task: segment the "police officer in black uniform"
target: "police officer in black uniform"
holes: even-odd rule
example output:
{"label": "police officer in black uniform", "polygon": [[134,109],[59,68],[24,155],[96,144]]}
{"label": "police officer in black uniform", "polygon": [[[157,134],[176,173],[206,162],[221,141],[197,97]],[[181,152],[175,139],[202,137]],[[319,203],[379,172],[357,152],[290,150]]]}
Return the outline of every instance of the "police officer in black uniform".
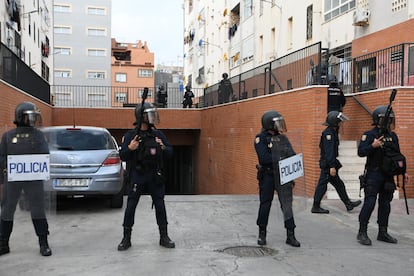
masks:
{"label": "police officer in black uniform", "polygon": [[[6,173],[0,174],[4,178],[0,182],[4,183],[3,198],[1,211],[0,230],[0,255],[6,254],[10,252],[9,243],[9,239],[12,232],[14,215],[18,201],[23,190],[29,202],[32,221],[37,235],[39,239],[40,250],[40,254],[44,256],[50,256],[52,252],[48,244],[47,237],[49,233],[48,228],[48,223],[46,218],[44,202],[44,189],[42,180],[26,181],[18,181],[8,182]],[[15,110],[15,118],[14,123],[17,127],[5,133],[2,137],[0,148],[0,162],[1,172],[7,172],[7,155],[14,155],[49,154],[49,149],[45,137],[41,131],[35,127],[41,122],[41,116],[40,111],[32,102],[25,102],[18,104]]]}
{"label": "police officer in black uniform", "polygon": [[[138,105],[135,110],[135,114],[136,120],[135,124],[137,128],[127,132],[124,136],[120,152],[120,156],[122,160],[127,162],[128,172],[131,184],[130,190],[128,194],[127,205],[125,211],[123,225],[123,238],[121,242],[118,246],[119,251],[127,250],[131,245],[131,235],[132,227],[134,223],[135,211],[141,195],[145,192],[150,192],[155,210],[156,220],[159,228],[160,236],[159,244],[164,247],[169,248],[174,248],[175,244],[169,237],[167,231],[167,218],[164,200],[165,192],[165,178],[163,170],[163,159],[172,157],[173,149],[163,132],[156,129],[154,125],[159,122],[158,113],[156,109],[152,104],[144,103],[144,106]],[[141,121],[141,114],[144,115]],[[140,128],[138,125],[141,122]]]}
{"label": "police officer in black uniform", "polygon": [[337,158],[338,154],[339,140],[338,133],[341,123],[349,119],[341,112],[337,111],[332,111],[327,114],[326,121],[322,124],[328,127],[322,132],[319,145],[320,149],[320,157],[319,164],[321,170],[319,180],[315,190],[313,205],[311,211],[313,213],[322,213],[326,214],[330,211],[321,207],[320,206],[321,201],[327,190],[327,185],[329,181],[332,184],[336,190],[340,198],[345,205],[347,211],[351,211],[355,207],[361,204],[361,200],[351,201],[348,197],[344,183],[339,176],[338,172],[342,166],[340,162]]}
{"label": "police officer in black uniform", "polygon": [[166,108],[167,106],[167,101],[168,97],[167,92],[162,84],[161,86],[160,84],[157,94],[157,106],[161,108]]}
{"label": "police officer in black uniform", "polygon": [[286,243],[294,247],[300,247],[300,243],[296,239],[294,231],[296,226],[294,221],[292,205],[293,195],[293,181],[281,185],[278,166],[278,161],[294,155],[296,155],[288,139],[284,134],[286,131],[286,125],[283,116],[277,111],[271,110],[264,113],[262,117],[262,131],[256,135],[254,144],[259,162],[257,166],[258,172],[260,199],[260,204],[258,213],[257,224],[259,227],[259,235],[257,243],[260,245],[266,245],[266,234],[269,215],[275,190],[277,191],[279,200],[284,218],[284,225],[287,230],[287,236]]}
{"label": "police officer in black uniform", "polygon": [[[373,128],[362,135],[358,149],[358,155],[361,157],[366,157],[366,178],[364,190],[364,202],[359,215],[359,222],[360,224],[357,239],[362,245],[371,245],[372,243],[367,234],[367,227],[378,196],[378,216],[377,221],[379,228],[377,240],[389,243],[397,243],[397,239],[388,234],[387,230],[391,208],[390,202],[392,201],[394,190],[396,189],[393,175],[388,174],[386,170],[382,165],[384,150],[387,147],[393,147],[399,152],[400,150],[398,137],[396,133],[392,131],[395,127],[395,116],[391,110],[389,124],[386,128],[384,133],[380,134],[380,130],[387,110],[387,106],[378,106],[374,111],[372,115],[373,121]],[[406,181],[409,182],[409,176],[406,172],[404,175]]]}
{"label": "police officer in black uniform", "polygon": [[191,90],[191,88],[188,84],[185,88],[184,98],[183,103],[183,108],[187,108],[185,107],[191,108],[193,103],[192,97],[193,98],[194,98],[194,94]]}
{"label": "police officer in black uniform", "polygon": [[223,78],[220,82],[219,87],[219,103],[228,103],[230,99],[230,95],[231,97],[233,94],[233,89],[231,81],[228,78],[228,74],[223,72],[222,77]]}
{"label": "police officer in black uniform", "polygon": [[329,84],[328,91],[328,113],[331,111],[341,111],[342,113],[344,107],[346,103],[346,98],[341,88],[339,87],[336,76],[330,74],[328,77]]}

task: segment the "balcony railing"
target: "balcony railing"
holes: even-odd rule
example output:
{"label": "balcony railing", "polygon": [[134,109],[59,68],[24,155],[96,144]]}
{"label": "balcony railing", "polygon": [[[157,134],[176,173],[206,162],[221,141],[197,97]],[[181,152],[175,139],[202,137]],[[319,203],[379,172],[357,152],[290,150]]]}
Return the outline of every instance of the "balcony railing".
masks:
{"label": "balcony railing", "polygon": [[[140,103],[141,103],[141,97],[144,87],[128,87],[106,86],[87,86],[65,85],[51,85],[52,101],[53,105],[57,107],[127,107],[132,107]],[[157,87],[149,87],[147,102],[152,103],[159,107],[166,108],[182,108],[183,97],[184,93],[183,88],[181,88],[177,85],[166,86],[165,91],[167,97],[161,96],[160,98]],[[193,103],[193,107],[198,107],[198,100],[203,94],[203,89],[192,89],[195,96]],[[161,101],[166,98],[166,103]]]}
{"label": "balcony railing", "polygon": [[[191,89],[195,95],[193,107],[203,107],[216,105],[228,101],[236,101],[311,85],[327,84],[328,75],[335,75],[345,93],[352,93],[395,86],[403,86],[414,85],[414,43],[405,43],[335,63],[329,64],[321,61],[327,59],[330,51],[321,47],[321,43],[317,43],[233,77],[230,79],[233,89],[233,94],[228,99],[223,101],[219,94],[219,82],[205,89]],[[44,80],[37,75],[5,46],[1,45],[0,53],[2,62],[0,77],[4,80],[32,95],[46,102],[50,102],[57,107],[127,107],[134,106],[141,102],[142,87],[90,86],[60,85],[49,86]],[[166,86],[167,100],[166,105],[160,104],[157,95],[157,88],[151,86],[148,101],[160,107],[173,108],[182,108],[184,89],[177,84]]]}
{"label": "balcony railing", "polygon": [[0,78],[5,81],[23,91],[47,103],[50,103],[50,88],[48,82],[38,75],[14,53],[7,47],[1,43],[0,46]]}

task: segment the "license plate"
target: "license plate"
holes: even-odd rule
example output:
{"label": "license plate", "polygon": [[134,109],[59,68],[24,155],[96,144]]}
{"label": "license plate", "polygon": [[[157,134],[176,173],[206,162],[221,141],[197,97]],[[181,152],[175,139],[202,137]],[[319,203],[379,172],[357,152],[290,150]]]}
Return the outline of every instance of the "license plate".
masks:
{"label": "license plate", "polygon": [[89,179],[53,179],[53,183],[54,187],[88,187],[89,181]]}

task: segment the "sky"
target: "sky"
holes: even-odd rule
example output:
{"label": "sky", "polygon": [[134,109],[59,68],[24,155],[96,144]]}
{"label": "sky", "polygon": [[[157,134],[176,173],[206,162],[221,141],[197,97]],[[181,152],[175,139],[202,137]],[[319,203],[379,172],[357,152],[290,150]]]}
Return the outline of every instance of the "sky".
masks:
{"label": "sky", "polygon": [[159,64],[169,66],[183,65],[183,11],[183,0],[112,0],[112,22],[111,37],[116,39],[117,42],[134,43],[139,40],[146,41],[150,51],[154,53],[155,57],[155,65]]}

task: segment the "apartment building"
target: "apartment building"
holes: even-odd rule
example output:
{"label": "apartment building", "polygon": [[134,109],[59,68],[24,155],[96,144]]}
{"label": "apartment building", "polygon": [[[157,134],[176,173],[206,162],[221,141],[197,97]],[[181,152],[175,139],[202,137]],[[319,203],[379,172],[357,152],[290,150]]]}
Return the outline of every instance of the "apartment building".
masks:
{"label": "apartment building", "polygon": [[[373,43],[368,42],[369,36],[410,20],[414,12],[412,1],[406,0],[396,0],[384,2],[380,0],[345,0],[341,1],[327,0],[306,0],[302,1],[274,0],[227,0],[223,1],[185,0],[184,7],[184,69],[184,74],[188,83],[195,87],[204,87],[219,83],[222,73],[226,72],[231,77],[242,73],[316,43],[321,42],[323,48],[327,50],[325,59],[330,62],[336,62],[377,50]],[[406,41],[390,40],[385,39],[377,46],[387,47]],[[357,50],[353,49],[353,41],[364,39],[364,46],[359,45]]]}
{"label": "apartment building", "polygon": [[112,102],[113,106],[122,106],[126,103],[131,104],[135,104],[140,102],[141,97],[144,87],[150,87],[148,97],[154,97],[154,53],[151,52],[146,42],[138,41],[135,43],[117,42],[116,39],[112,38],[111,43],[111,55],[112,79],[113,93]]}
{"label": "apartment building", "polygon": [[[80,106],[85,105],[91,107],[98,105],[101,106],[111,106],[112,101],[111,88],[111,46],[111,0],[60,0],[53,3],[53,9],[54,21],[53,28],[54,32],[53,51],[54,58],[53,81],[54,85],[52,93],[53,97],[53,103],[57,106]],[[81,89],[75,90],[70,88],[71,85],[98,87],[108,87],[108,89]]]}
{"label": "apartment building", "polygon": [[[5,51],[9,51],[14,54],[15,58],[19,59],[28,66],[27,71],[33,71],[47,82],[53,82],[50,76],[50,72],[53,62],[53,57],[50,53],[51,42],[53,41],[52,22],[52,0],[33,1],[29,0],[6,0],[0,7],[0,33],[1,43],[6,47]],[[14,76],[8,76],[7,67],[12,71],[8,72],[11,74],[17,69],[10,68],[5,64],[3,70],[3,79],[7,79]],[[2,56],[9,56],[4,53],[2,48]]]}

